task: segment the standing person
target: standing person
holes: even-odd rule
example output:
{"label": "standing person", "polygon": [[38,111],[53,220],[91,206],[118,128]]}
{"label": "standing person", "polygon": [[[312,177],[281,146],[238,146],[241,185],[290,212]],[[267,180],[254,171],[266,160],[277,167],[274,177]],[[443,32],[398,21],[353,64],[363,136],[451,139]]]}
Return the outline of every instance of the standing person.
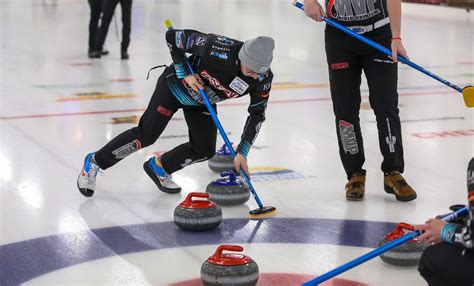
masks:
{"label": "standing person", "polygon": [[394,194],[397,200],[405,202],[416,199],[416,192],[407,183],[403,177],[404,163],[401,128],[398,105],[397,80],[397,54],[408,58],[401,37],[401,0],[362,0],[358,1],[336,0],[326,0],[326,13],[317,0],[304,0],[305,13],[314,20],[321,21],[323,16],[327,16],[354,31],[392,50],[393,55],[389,58],[377,50],[329,25],[325,28],[325,45],[328,65],[331,94],[335,116],[340,156],[348,179],[346,186],[346,199],[353,201],[363,200],[365,189],[365,181],[366,171],[362,168],[365,160],[363,142],[359,120],[359,115],[361,99],[360,89],[362,69],[365,73],[368,83],[370,104],[375,113],[379,138],[379,145],[383,158],[381,168],[384,174],[384,189],[387,193]]}
{"label": "standing person", "polygon": [[[89,5],[90,9],[89,34],[88,47],[88,55],[89,57],[93,57],[93,52],[95,48],[95,41],[96,41],[99,22],[101,16],[103,4],[103,0],[88,0]],[[105,50],[101,50],[101,55],[107,55],[109,51]]]}
{"label": "standing person", "polygon": [[417,238],[420,240],[426,240],[433,244],[422,253],[418,269],[421,275],[427,282],[431,286],[444,286],[448,285],[465,286],[470,286],[474,285],[474,158],[472,158],[468,166],[467,178],[469,215],[467,219],[461,222],[454,223],[432,218],[422,225],[418,225],[414,228],[424,232]]}
{"label": "standing person", "polygon": [[[237,148],[234,164],[237,170],[243,169],[248,175],[247,156],[265,118],[265,114],[273,77],[270,67],[273,56],[274,42],[272,38],[263,36],[248,40],[244,43],[221,35],[206,34],[193,30],[169,30],[166,34],[166,39],[171,55],[173,64],[165,70],[159,78],[148,106],[137,126],[124,132],[113,139],[98,151],[88,154],[85,159],[83,169],[79,176],[77,183],[80,192],[88,197],[93,195],[95,188],[95,178],[99,169],[104,170],[114,165],[122,159],[138,150],[154,143],[159,137],[176,111],[182,108],[189,131],[189,141],[159,156],[150,158],[142,167],[161,191],[168,193],[177,193],[182,190],[172,179],[171,174],[191,164],[207,160],[214,156],[217,133],[216,127],[198,91],[198,87],[204,90],[214,108],[217,102],[250,94],[249,114],[244,128],[240,143]],[[193,54],[189,60],[196,72],[193,76],[185,63],[185,53]]]}
{"label": "standing person", "polygon": [[131,23],[131,18],[132,0],[104,0],[102,20],[98,31],[94,49],[90,56],[92,58],[100,58],[102,54],[103,46],[105,42],[109,28],[110,23],[114,14],[114,10],[119,2],[122,10],[122,31],[121,54],[121,60],[129,59],[128,48],[130,43]]}

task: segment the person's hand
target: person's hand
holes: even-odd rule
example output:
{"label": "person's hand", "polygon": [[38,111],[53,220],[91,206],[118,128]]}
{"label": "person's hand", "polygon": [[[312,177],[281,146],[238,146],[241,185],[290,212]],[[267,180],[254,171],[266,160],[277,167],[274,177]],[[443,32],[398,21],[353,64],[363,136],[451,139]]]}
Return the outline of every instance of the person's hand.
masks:
{"label": "person's hand", "polygon": [[248,170],[247,160],[246,157],[245,157],[239,153],[237,153],[234,160],[234,166],[237,171],[240,172],[241,167],[250,179],[250,174]]}
{"label": "person's hand", "polygon": [[391,46],[392,56],[389,56],[389,58],[396,62],[398,61],[398,55],[402,56],[403,57],[408,60],[410,60],[409,59],[408,55],[405,49],[401,40],[399,39],[393,39],[391,43]]}
{"label": "person's hand", "polygon": [[203,82],[199,75],[195,74],[196,75],[188,75],[185,79],[186,82],[194,91],[199,92],[199,89],[203,90]]}
{"label": "person's hand", "polygon": [[324,10],[317,0],[304,0],[304,10],[306,15],[311,18],[318,22],[322,22],[322,17],[326,15],[325,14]]}
{"label": "person's hand", "polygon": [[448,222],[438,219],[429,218],[431,219],[427,220],[425,224],[415,226],[415,230],[419,230],[424,232],[417,238],[420,240],[426,240],[432,244],[438,243],[441,242],[441,233],[443,226]]}

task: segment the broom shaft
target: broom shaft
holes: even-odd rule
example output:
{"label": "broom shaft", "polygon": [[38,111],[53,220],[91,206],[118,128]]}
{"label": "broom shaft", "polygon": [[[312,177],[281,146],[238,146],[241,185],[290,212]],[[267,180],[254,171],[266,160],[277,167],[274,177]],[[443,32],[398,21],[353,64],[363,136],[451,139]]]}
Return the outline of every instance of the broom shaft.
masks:
{"label": "broom shaft", "polygon": [[[308,286],[317,285],[327,280],[351,269],[361,264],[386,252],[398,246],[407,242],[421,234],[419,231],[414,231],[409,233],[408,233],[398,239],[393,241],[373,250],[372,251],[361,256],[330,271],[314,279],[304,283],[303,286]],[[445,221],[449,221],[468,214],[468,209],[465,207],[442,218]]]}

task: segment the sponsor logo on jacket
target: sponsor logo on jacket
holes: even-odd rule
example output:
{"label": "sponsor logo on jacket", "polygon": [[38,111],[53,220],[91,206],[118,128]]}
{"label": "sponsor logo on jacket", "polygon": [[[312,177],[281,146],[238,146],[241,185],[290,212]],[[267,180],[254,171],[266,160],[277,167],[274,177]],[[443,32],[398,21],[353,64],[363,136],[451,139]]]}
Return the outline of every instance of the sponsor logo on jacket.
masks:
{"label": "sponsor logo on jacket", "polygon": [[200,73],[202,77],[208,81],[210,85],[214,87],[214,88],[223,92],[227,98],[235,98],[239,96],[239,94],[230,90],[225,87],[215,78],[210,75],[207,71],[204,70]]}

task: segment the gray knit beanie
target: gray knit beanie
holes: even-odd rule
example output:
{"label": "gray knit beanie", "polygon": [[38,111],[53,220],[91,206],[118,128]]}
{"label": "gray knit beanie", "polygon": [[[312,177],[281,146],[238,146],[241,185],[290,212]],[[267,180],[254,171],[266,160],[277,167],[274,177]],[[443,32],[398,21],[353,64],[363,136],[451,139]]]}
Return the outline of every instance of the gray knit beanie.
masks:
{"label": "gray knit beanie", "polygon": [[269,70],[273,57],[273,52],[275,44],[273,39],[269,37],[265,36],[259,36],[259,37],[245,41],[245,42],[239,52],[239,59],[250,69],[255,72],[259,73],[263,73]]}

